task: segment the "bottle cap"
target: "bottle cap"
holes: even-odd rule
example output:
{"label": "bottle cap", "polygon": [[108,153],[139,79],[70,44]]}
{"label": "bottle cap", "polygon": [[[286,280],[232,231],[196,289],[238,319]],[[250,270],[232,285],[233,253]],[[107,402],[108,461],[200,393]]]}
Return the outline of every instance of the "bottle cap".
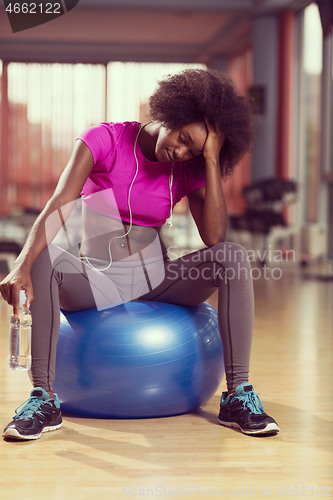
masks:
{"label": "bottle cap", "polygon": [[25,290],[20,290],[20,305],[25,305],[26,301],[26,295]]}

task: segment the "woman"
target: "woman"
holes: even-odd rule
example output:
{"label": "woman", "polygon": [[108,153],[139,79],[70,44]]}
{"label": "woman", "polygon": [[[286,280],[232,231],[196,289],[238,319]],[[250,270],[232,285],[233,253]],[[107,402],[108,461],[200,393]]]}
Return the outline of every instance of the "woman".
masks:
{"label": "woman", "polygon": [[[127,300],[152,300],[183,305],[199,305],[218,288],[218,308],[219,326],[224,348],[227,389],[222,395],[218,421],[223,425],[240,429],[243,433],[267,435],[280,431],[275,420],[267,415],[248,378],[253,319],[253,293],[249,263],[245,249],[238,245],[225,242],[227,214],[220,177],[226,177],[249,149],[251,141],[251,115],[246,98],[238,95],[230,78],[216,70],[186,70],[163,81],[150,99],[151,123],[104,123],[88,128],[77,140],[70,159],[51,198],[35,223],[11,272],[0,284],[1,293],[17,315],[20,289],[25,289],[33,320],[31,375],[34,387],[27,402],[4,429],[3,437],[14,439],[38,439],[43,432],[60,428],[62,421],[58,396],[53,391],[56,346],[59,330],[59,309],[73,311],[96,307],[109,307]],[[188,196],[190,210],[206,248],[174,260],[169,260],[159,236],[160,228],[172,212],[173,207],[183,196]],[[55,234],[66,227],[66,220],[74,202],[81,195],[82,202],[83,234],[79,252],[68,249],[53,253],[58,246],[49,244]],[[127,279],[135,268],[146,270],[138,281]],[[157,263],[163,261],[163,276],[158,275]],[[160,246],[156,247],[156,240],[162,244],[162,259],[158,261]]]}

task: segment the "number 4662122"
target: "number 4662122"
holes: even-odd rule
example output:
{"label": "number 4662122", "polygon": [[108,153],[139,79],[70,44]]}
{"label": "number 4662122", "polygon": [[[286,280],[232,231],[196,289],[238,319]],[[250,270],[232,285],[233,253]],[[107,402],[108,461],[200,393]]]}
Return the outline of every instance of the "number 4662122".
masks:
{"label": "number 4662122", "polygon": [[17,2],[13,3],[9,3],[6,8],[6,12],[13,14],[62,14],[61,8],[61,4],[58,2],[36,3],[32,2],[26,2],[22,3]]}

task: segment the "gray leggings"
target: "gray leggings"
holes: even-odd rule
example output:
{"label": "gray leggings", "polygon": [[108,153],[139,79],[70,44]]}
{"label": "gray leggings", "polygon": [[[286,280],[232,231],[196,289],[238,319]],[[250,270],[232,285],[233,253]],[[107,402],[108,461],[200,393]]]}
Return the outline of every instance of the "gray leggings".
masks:
{"label": "gray leggings", "polygon": [[[199,250],[174,260],[164,260],[165,277],[158,286],[139,296],[135,300],[164,302],[188,306],[195,306],[207,300],[218,287],[218,316],[220,332],[223,344],[227,386],[229,390],[248,380],[250,353],[252,337],[254,304],[251,268],[246,250],[240,245],[228,242],[221,242],[212,247]],[[32,278],[34,293],[34,300],[31,304],[32,324],[32,362],[31,375],[34,386],[40,386],[52,392],[55,374],[56,348],[60,325],[60,308],[69,311],[77,311],[96,307],[96,301],[87,272],[87,265],[74,255],[64,252],[56,265],[52,264],[47,248],[35,262],[32,269]],[[121,301],[116,293],[115,304]],[[90,267],[89,274],[93,273]]]}

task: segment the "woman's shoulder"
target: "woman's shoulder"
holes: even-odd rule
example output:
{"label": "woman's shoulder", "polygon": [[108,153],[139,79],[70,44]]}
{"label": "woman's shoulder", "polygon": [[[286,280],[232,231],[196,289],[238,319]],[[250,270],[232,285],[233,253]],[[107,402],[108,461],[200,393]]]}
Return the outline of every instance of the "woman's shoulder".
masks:
{"label": "woman's shoulder", "polygon": [[136,134],[140,124],[137,122],[111,122],[103,121],[89,126],[78,135],[77,139],[80,139],[88,145],[88,147],[105,148],[109,150],[124,142],[132,142]]}
{"label": "woman's shoulder", "polygon": [[182,175],[187,178],[195,178],[199,177],[201,178],[205,178],[205,164],[203,158],[204,157],[199,156],[187,161],[181,162],[182,169]]}
{"label": "woman's shoulder", "polygon": [[195,190],[205,185],[206,183],[206,175],[204,163],[203,159],[199,157],[182,163],[182,167],[179,181],[181,185],[182,189],[182,196],[186,196]]}
{"label": "woman's shoulder", "polygon": [[122,135],[126,131],[128,132],[137,131],[140,124],[136,121],[128,122],[130,121],[120,122],[112,122],[104,121],[92,125],[86,128],[83,134],[86,133],[94,134],[99,135],[97,134],[109,133],[110,135],[117,136]]}
{"label": "woman's shoulder", "polygon": [[119,131],[137,129],[140,124],[136,121],[132,121],[114,122],[103,121],[96,125],[97,127],[99,126],[110,130],[114,130]]}

